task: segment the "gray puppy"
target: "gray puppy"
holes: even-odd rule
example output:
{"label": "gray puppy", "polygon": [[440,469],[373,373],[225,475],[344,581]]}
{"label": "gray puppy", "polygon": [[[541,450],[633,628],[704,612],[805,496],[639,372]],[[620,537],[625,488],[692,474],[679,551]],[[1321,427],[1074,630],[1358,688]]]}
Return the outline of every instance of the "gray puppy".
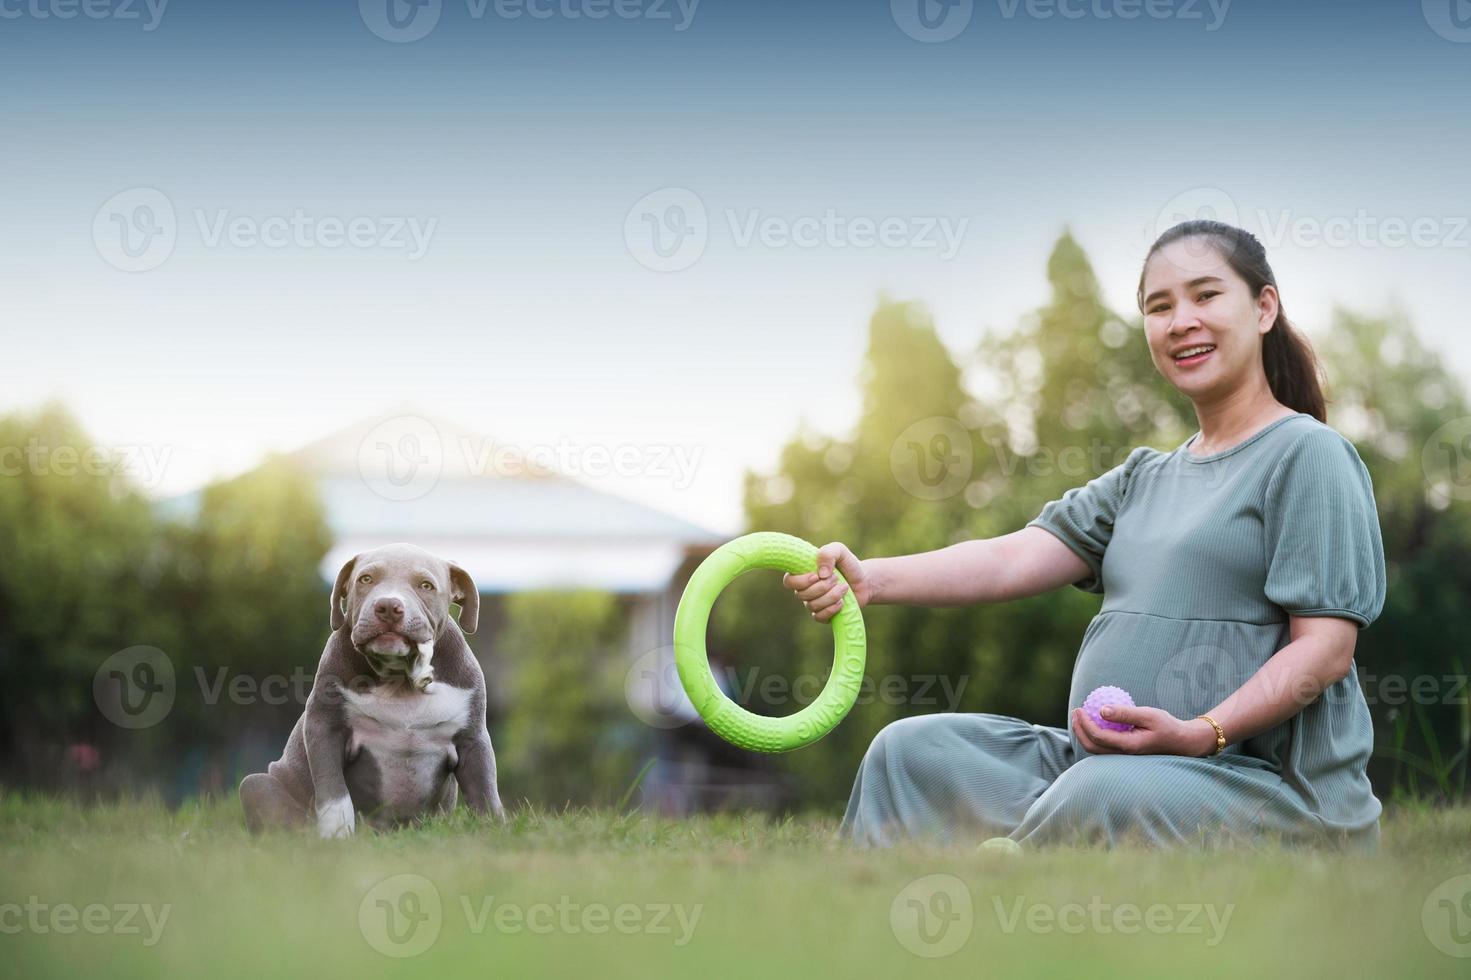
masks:
{"label": "gray puppy", "polygon": [[[452,810],[460,792],[471,810],[506,817],[497,790],[495,757],[486,725],[486,689],[483,674],[463,635],[476,631],[480,603],[476,586],[464,569],[409,544],[395,544],[357,555],[340,569],[331,595],[330,622],[333,631],[320,659],[312,690],[279,760],[242,781],[239,792],[250,830],[315,823],[321,837],[351,836],[358,816],[395,825],[430,812]],[[458,625],[448,614],[451,600],[462,607]]]}

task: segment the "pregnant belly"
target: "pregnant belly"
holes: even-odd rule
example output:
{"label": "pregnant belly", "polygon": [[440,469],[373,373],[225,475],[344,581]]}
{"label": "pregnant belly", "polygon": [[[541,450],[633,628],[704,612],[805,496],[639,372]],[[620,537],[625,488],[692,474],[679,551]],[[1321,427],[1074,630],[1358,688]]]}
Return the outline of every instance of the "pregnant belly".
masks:
{"label": "pregnant belly", "polygon": [[1104,611],[1094,618],[1085,634],[1073,672],[1069,698],[1069,712],[1081,705],[1091,691],[1102,685],[1115,685],[1129,692],[1136,704],[1157,707],[1185,720],[1210,711],[1250,678],[1288,640],[1287,623],[1259,624],[1214,620],[1186,620],[1120,611]]}

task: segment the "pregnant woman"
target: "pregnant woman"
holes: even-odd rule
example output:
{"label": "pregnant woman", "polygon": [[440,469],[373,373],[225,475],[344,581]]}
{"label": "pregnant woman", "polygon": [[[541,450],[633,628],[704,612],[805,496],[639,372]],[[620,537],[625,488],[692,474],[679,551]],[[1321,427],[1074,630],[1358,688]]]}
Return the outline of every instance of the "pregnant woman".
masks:
{"label": "pregnant woman", "polygon": [[[859,844],[884,845],[913,836],[948,842],[1004,835],[1022,844],[1085,843],[1210,846],[1226,842],[1324,843],[1369,849],[1378,845],[1380,806],[1365,772],[1374,743],[1370,715],[1353,666],[1356,635],[1379,615],[1386,595],[1383,547],[1370,477],[1352,444],[1327,424],[1312,350],[1284,318],[1276,281],[1256,237],[1215,221],[1191,221],[1166,231],[1146,256],[1137,296],[1156,369],[1193,402],[1200,431],[1170,453],[1136,447],[1122,464],[1051,502],[1021,531],[927,553],[860,560],[842,543],[821,548],[818,572],[784,579],[819,621],[829,620],[847,599],[831,569],[842,572],[857,602],[939,606],[1018,599],[1070,584],[1105,597],[1084,635],[1072,676],[1067,729],[991,714],[933,714],[900,720],[879,732],[860,765],[841,830]],[[1092,721],[1081,708],[1089,692],[1103,684],[1123,687],[1139,707],[1105,710],[1104,721],[1133,727],[1120,732]]]}

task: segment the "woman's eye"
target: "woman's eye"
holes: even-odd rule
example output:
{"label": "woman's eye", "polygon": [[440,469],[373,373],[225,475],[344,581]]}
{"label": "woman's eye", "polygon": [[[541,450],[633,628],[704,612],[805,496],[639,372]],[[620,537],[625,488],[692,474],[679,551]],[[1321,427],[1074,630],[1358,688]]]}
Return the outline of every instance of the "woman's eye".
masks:
{"label": "woman's eye", "polygon": [[1199,301],[1203,301],[1212,297],[1219,295],[1219,291],[1206,291],[1200,294]]}
{"label": "woman's eye", "polygon": [[362,584],[371,584],[372,580],[372,576],[369,574],[364,574],[359,577],[358,581]]}
{"label": "woman's eye", "polygon": [[1151,314],[1161,312],[1168,308],[1166,306],[1161,305],[1148,310],[1147,313]]}

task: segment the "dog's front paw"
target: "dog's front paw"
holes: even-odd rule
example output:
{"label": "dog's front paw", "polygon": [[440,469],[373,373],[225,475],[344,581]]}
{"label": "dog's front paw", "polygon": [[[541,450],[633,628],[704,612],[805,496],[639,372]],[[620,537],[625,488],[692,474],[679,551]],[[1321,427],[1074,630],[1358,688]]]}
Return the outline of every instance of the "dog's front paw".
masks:
{"label": "dog's front paw", "polygon": [[319,836],[323,839],[352,837],[355,827],[355,817],[351,797],[343,797],[317,806],[317,824]]}

